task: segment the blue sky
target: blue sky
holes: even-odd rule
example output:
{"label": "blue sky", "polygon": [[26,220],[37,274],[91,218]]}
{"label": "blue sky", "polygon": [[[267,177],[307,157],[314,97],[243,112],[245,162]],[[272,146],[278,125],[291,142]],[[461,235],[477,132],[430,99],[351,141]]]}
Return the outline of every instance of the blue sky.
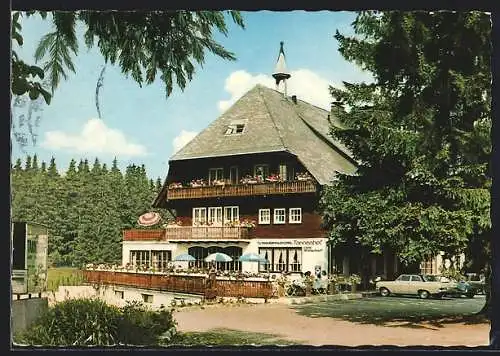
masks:
{"label": "blue sky", "polygon": [[[122,170],[130,163],[145,164],[150,177],[164,179],[168,168],[168,159],[175,151],[219,116],[238,98],[257,83],[273,87],[271,77],[278,54],[280,41],[284,41],[287,64],[292,76],[289,82],[288,93],[322,107],[328,108],[330,99],[327,85],[339,85],[343,81],[355,82],[369,80],[369,76],[354,65],[344,60],[338,52],[338,45],[333,36],[337,29],[342,33],[352,33],[351,24],[355,17],[355,13],[322,11],[318,12],[295,11],[289,12],[243,12],[246,28],[242,30],[230,22],[228,38],[219,34],[215,37],[221,44],[236,55],[237,61],[227,62],[208,53],[203,68],[198,67],[194,77],[183,92],[175,87],[172,95],[166,100],[163,84],[159,79],[151,85],[140,87],[133,79],[125,77],[117,66],[107,65],[99,100],[103,120],[98,120],[95,104],[95,88],[104,60],[96,48],[88,50],[81,41],[79,55],[73,59],[77,73],[69,73],[68,79],[62,82],[55,92],[52,103],[43,109],[39,126],[36,130],[38,137],[36,145],[31,145],[22,150],[16,142],[12,142],[12,160],[37,153],[39,160],[48,162],[53,155],[60,170],[65,171],[71,158],[88,158],[91,163],[97,157],[109,165],[116,155]],[[50,31],[51,22],[36,16],[22,20],[24,45],[16,51],[28,63],[34,63],[33,54],[42,35]],[[84,31],[80,26],[78,33],[81,39]]]}

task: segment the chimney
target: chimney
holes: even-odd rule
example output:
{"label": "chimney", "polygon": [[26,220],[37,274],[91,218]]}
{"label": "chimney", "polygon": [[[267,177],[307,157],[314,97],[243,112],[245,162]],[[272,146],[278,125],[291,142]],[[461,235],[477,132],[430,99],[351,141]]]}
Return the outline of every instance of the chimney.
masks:
{"label": "chimney", "polygon": [[297,96],[296,95],[292,95],[292,97],[291,98],[294,104],[297,104]]}

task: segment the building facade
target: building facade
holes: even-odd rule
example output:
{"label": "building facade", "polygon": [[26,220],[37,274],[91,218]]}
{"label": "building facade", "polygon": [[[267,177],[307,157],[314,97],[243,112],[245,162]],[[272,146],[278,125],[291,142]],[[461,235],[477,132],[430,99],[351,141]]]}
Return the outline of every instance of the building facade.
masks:
{"label": "building facade", "polygon": [[12,284],[12,293],[16,294],[37,293],[47,290],[47,270],[48,248],[48,228],[43,225],[31,222],[23,222],[17,221],[11,223],[12,266],[11,282]]}
{"label": "building facade", "polygon": [[[169,160],[169,170],[164,185],[152,206],[169,209],[177,221],[157,231],[124,231],[123,264],[155,266],[160,269],[177,256],[186,253],[196,258],[192,264],[199,267],[207,266],[203,258],[214,252],[222,252],[232,257],[233,261],[221,264],[222,269],[279,273],[284,271],[294,273],[323,270],[338,273],[362,273],[356,249],[330,248],[327,233],[322,227],[322,219],[318,209],[321,190],[335,180],[338,173],[355,174],[357,166],[349,151],[329,135],[330,126],[336,122],[333,114],[286,93],[286,81],[291,77],[286,68],[284,53],[281,46],[275,72],[276,90],[259,85],[251,89]],[[389,275],[396,273],[398,268],[396,255],[387,254],[382,256],[369,255],[364,260],[368,269],[365,274],[375,275],[377,271]],[[237,262],[240,255],[254,252],[265,258],[268,263]]]}

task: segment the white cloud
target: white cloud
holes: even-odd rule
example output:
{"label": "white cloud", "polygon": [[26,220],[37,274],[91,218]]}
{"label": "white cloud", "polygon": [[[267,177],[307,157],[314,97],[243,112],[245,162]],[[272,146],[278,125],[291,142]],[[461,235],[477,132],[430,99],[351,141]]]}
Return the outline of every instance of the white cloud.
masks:
{"label": "white cloud", "polygon": [[173,147],[173,153],[177,152],[193,139],[198,133],[197,132],[182,130],[180,134],[174,138],[172,143]]}
{"label": "white cloud", "polygon": [[[300,99],[328,110],[332,99],[329,90],[329,85],[338,86],[338,84],[330,82],[311,70],[305,69],[300,69],[290,72],[291,76],[287,83],[287,95],[295,95]],[[228,100],[223,100],[219,101],[218,106],[221,111],[225,111],[236,101],[256,84],[260,84],[270,88],[275,89],[275,81],[271,76],[262,74],[252,75],[244,70],[240,70],[234,72],[229,75],[225,82],[225,89],[232,97]]]}
{"label": "white cloud", "polygon": [[41,145],[46,148],[58,150],[65,149],[78,152],[89,153],[106,153],[118,156],[142,156],[147,153],[145,147],[139,144],[133,143],[119,130],[107,127],[102,119],[89,119],[84,125],[81,132],[76,134],[68,133],[60,131],[53,131],[45,132],[44,140]]}

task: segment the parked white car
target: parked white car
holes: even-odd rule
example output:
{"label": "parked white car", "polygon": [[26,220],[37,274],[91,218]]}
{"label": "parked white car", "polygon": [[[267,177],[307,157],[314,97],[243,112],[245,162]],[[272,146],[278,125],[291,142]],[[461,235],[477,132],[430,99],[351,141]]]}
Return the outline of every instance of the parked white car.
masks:
{"label": "parked white car", "polygon": [[442,277],[438,279],[431,276],[428,276],[416,274],[403,274],[393,281],[380,281],[376,283],[376,288],[382,296],[389,296],[390,294],[411,295],[418,295],[421,299],[426,299],[432,296],[439,298],[446,294],[447,291],[455,289],[457,285],[449,279]]}

